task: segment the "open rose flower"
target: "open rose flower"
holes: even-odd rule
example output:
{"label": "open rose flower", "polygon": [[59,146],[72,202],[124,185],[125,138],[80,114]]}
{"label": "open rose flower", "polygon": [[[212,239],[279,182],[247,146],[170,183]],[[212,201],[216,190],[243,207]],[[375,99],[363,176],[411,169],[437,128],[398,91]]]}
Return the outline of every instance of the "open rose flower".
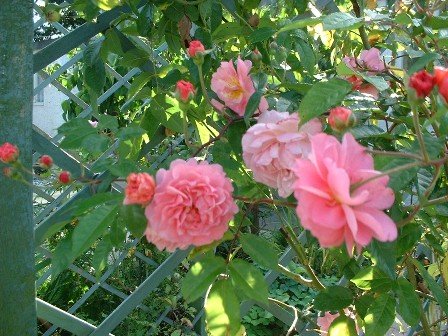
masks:
{"label": "open rose flower", "polygon": [[[249,75],[252,64],[249,60],[244,61],[239,58],[238,57],[236,69],[232,61],[226,62],[221,62],[221,66],[217,70],[212,76],[211,83],[211,88],[223,103],[213,100],[212,102],[218,110],[222,110],[225,106],[229,108],[239,115],[244,117],[245,110],[250,97],[255,91],[255,90],[252,80]],[[262,96],[259,106],[259,112],[263,112],[267,110],[268,106],[266,99]]]}
{"label": "open rose flower", "polygon": [[311,152],[307,158],[297,159],[294,171],[298,178],[294,186],[295,196],[298,201],[297,213],[304,228],[309,230],[319,241],[321,247],[336,247],[345,242],[348,251],[351,255],[354,244],[358,250],[370,243],[373,238],[383,242],[396,240],[397,235],[397,228],[394,222],[382,211],[391,207],[394,201],[394,192],[386,186],[389,180],[388,176],[382,176],[363,183],[363,182],[379,174],[374,168],[373,160],[371,156],[365,152],[365,148],[358,144],[350,133],[346,133],[341,143],[333,136],[322,133],[311,137]]}
{"label": "open rose flower", "polygon": [[155,190],[155,184],[154,180],[152,176],[146,173],[131,173],[127,178],[127,185],[125,189],[125,198],[123,204],[127,205],[134,204],[147,205],[151,200],[154,194]]}
{"label": "open rose flower", "polygon": [[318,119],[314,119],[306,123],[298,130],[299,118],[298,113],[278,112],[273,110],[264,112],[258,120],[257,124],[253,125],[245,134],[242,139],[243,154],[243,158],[247,167],[253,171],[253,175],[255,180],[274,188],[277,188],[280,196],[285,197],[289,196],[293,191],[293,185],[295,180],[295,176],[292,170],[296,159],[308,154],[311,148],[309,139],[311,135],[319,133],[322,129],[321,124]]}
{"label": "open rose flower", "polygon": [[198,163],[194,158],[187,161],[178,159],[171,163],[169,170],[162,169],[157,172],[156,179],[157,184],[153,200],[147,207],[145,213],[148,220],[146,235],[148,240],[156,245],[158,249],[163,250],[173,251],[177,248],[184,249],[191,245],[198,246],[206,245],[222,238],[228,227],[228,223],[239,210],[232,197],[233,188],[231,182],[226,176],[221,166],[217,164],[210,164],[206,162]]}
{"label": "open rose flower", "polygon": [[14,145],[10,143],[7,142],[0,146],[0,162],[7,163],[11,163],[15,162],[18,158],[19,154],[19,149]]}
{"label": "open rose flower", "polygon": [[344,57],[343,60],[348,67],[354,70],[368,70],[370,74],[375,74],[381,72],[385,70],[385,66],[383,60],[381,59],[380,52],[377,48],[372,48],[368,50],[363,50],[360,54],[359,58],[349,57]]}

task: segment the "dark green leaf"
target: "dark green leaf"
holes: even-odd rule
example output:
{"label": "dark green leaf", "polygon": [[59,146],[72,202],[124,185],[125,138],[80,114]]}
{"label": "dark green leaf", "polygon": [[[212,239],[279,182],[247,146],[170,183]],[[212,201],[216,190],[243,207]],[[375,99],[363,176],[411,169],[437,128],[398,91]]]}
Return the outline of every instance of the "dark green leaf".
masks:
{"label": "dark green leaf", "polygon": [[210,256],[207,256],[194,264],[189,270],[186,276],[182,281],[181,290],[184,299],[188,302],[193,302],[203,295],[207,289],[215,280],[218,275],[225,272],[226,268],[226,264],[223,258],[214,255]]}
{"label": "dark green leaf", "polygon": [[255,91],[251,96],[246,106],[244,117],[246,124],[248,124],[250,119],[258,108],[260,104],[260,101],[263,95],[261,91]]}
{"label": "dark green leaf", "polygon": [[321,311],[333,311],[342,309],[348,307],[353,301],[353,295],[351,290],[345,287],[339,286],[328,286],[325,290],[321,291],[317,295],[314,300],[314,304],[315,308]]}
{"label": "dark green leaf", "polygon": [[253,265],[241,259],[233,259],[229,265],[230,277],[236,291],[241,292],[249,298],[262,303],[268,304],[268,287],[261,271],[253,266]]}
{"label": "dark green leaf", "polygon": [[366,331],[365,334],[367,336],[384,336],[394,322],[395,314],[395,300],[391,295],[384,293],[375,298],[371,306],[370,306],[364,319]]}
{"label": "dark green leaf", "polygon": [[108,258],[111,251],[113,247],[109,236],[105,236],[98,244],[95,250],[92,260],[92,266],[94,267],[96,276],[98,278],[100,277],[101,273],[107,266]]}
{"label": "dark green leaf", "polygon": [[397,279],[397,286],[395,290],[398,297],[398,303],[397,310],[400,315],[408,325],[413,326],[417,325],[419,321],[420,315],[420,302],[411,283],[404,278],[401,277]]}
{"label": "dark green leaf", "polygon": [[274,245],[265,239],[261,237],[251,234],[242,234],[240,238],[241,243],[244,251],[256,262],[262,266],[272,269],[276,269],[278,264],[278,252]]}
{"label": "dark green leaf", "polygon": [[410,66],[408,71],[407,72],[409,76],[418,71],[422,69],[428,64],[433,61],[441,58],[441,55],[437,53],[426,53],[424,56],[420,57]]}
{"label": "dark green leaf", "polygon": [[120,210],[120,214],[126,226],[131,233],[134,237],[138,238],[142,237],[146,229],[147,223],[148,221],[145,215],[143,206],[137,205],[123,205]]}
{"label": "dark green leaf", "polygon": [[268,39],[274,35],[275,31],[276,30],[270,27],[263,27],[255,30],[250,34],[248,38],[251,43],[255,43],[264,41]]}
{"label": "dark green leaf", "polygon": [[365,293],[365,294],[355,299],[355,306],[357,314],[363,319],[364,319],[367,313],[368,308],[370,307],[374,300],[373,295],[369,293]]}
{"label": "dark green leaf", "polygon": [[307,93],[303,99],[299,107],[299,113],[301,117],[301,125],[315,117],[317,117],[326,112],[332,107],[340,104],[345,97],[352,89],[352,87],[348,81],[335,78],[333,78],[328,81],[316,83]]}
{"label": "dark green leaf", "polygon": [[372,255],[376,265],[380,269],[384,272],[393,280],[396,276],[395,270],[396,262],[396,242],[380,242],[374,239],[369,245],[368,248]]}
{"label": "dark green leaf", "polygon": [[397,241],[397,255],[401,256],[405,254],[409,250],[420,240],[422,233],[422,228],[420,224],[416,223],[410,223],[400,228]]}

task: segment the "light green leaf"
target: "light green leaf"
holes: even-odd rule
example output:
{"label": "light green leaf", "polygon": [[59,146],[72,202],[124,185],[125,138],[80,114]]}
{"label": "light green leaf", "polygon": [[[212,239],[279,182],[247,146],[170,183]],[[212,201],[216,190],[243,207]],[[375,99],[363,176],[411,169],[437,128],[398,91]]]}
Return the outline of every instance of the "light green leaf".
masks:
{"label": "light green leaf", "polygon": [[307,93],[303,99],[299,107],[299,113],[301,117],[301,125],[315,117],[317,117],[326,112],[332,107],[340,104],[345,97],[352,89],[352,87],[348,81],[336,78],[333,78],[325,82],[319,82],[313,85],[311,89]]}
{"label": "light green leaf", "polygon": [[276,30],[270,27],[263,27],[255,30],[250,34],[248,38],[251,43],[255,43],[264,41],[268,39],[274,35],[275,31]]}
{"label": "light green leaf", "polygon": [[222,257],[211,255],[203,258],[192,266],[183,280],[181,286],[181,291],[184,298],[188,303],[196,300],[204,294],[207,289],[215,280],[218,275],[225,272],[226,268],[226,263]]}
{"label": "light green leaf", "polygon": [[114,7],[121,6],[122,4],[122,0],[90,0],[97,6],[101,9],[106,10],[110,10],[114,8]]}
{"label": "light green leaf", "polygon": [[335,29],[347,30],[354,29],[360,27],[363,23],[363,19],[355,17],[347,13],[341,12],[335,12],[323,18],[323,26],[324,30],[337,30]]}
{"label": "light green leaf", "polygon": [[92,260],[92,266],[94,267],[96,276],[98,279],[100,276],[102,271],[107,267],[108,257],[113,247],[109,236],[105,236],[98,244],[96,248],[95,249],[94,254]]}
{"label": "light green leaf", "polygon": [[206,323],[207,330],[211,336],[233,336],[238,334],[241,326],[240,318],[240,305],[234,290],[229,280],[225,279],[221,279],[214,283],[208,296],[205,303]]}
{"label": "light green leaf", "polygon": [[262,303],[268,304],[268,287],[261,271],[255,267],[251,264],[241,259],[233,259],[229,265],[230,278],[236,290],[242,293],[249,298]]}
{"label": "light green leaf", "polygon": [[395,300],[391,295],[384,293],[375,298],[372,304],[368,309],[367,314],[364,319],[366,331],[365,334],[367,336],[384,336],[394,322],[395,314]]}
{"label": "light green leaf", "polygon": [[264,267],[272,269],[276,269],[278,264],[278,251],[274,245],[270,242],[263,238],[252,234],[242,234],[240,238],[241,243],[244,251],[257,263]]}
{"label": "light green leaf", "polygon": [[333,311],[342,309],[348,307],[353,301],[353,295],[351,290],[345,287],[339,286],[328,286],[325,290],[321,291],[317,295],[314,300],[314,304],[315,308],[321,311]]}
{"label": "light green leaf", "polygon": [[128,91],[128,99],[132,98],[139,93],[146,84],[150,81],[153,76],[153,74],[145,72],[143,72],[135,78],[132,82],[130,87]]}
{"label": "light green leaf", "polygon": [[286,31],[294,30],[316,25],[322,22],[322,18],[314,17],[310,18],[307,18],[294,21],[286,25],[279,30],[278,33],[279,34]]}
{"label": "light green leaf", "polygon": [[407,324],[414,326],[418,324],[420,315],[420,302],[411,283],[404,278],[401,277],[397,279],[397,286],[395,291],[398,297],[398,302],[397,311]]}

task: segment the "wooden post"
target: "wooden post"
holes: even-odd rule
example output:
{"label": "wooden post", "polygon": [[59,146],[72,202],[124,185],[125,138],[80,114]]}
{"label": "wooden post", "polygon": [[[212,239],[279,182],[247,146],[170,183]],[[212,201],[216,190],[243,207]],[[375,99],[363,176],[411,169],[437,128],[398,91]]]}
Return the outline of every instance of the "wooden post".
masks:
{"label": "wooden post", "polygon": [[[0,335],[17,336],[36,335],[35,281],[34,264],[34,238],[32,196],[32,189],[24,183],[5,178],[0,169]],[[20,149],[20,160],[27,169],[31,170],[32,152],[31,134],[32,128],[32,119],[33,75],[32,71],[33,41],[33,0],[18,1],[0,0],[0,145],[7,141],[14,144]],[[32,183],[31,177],[28,173],[25,177],[28,182]]]}

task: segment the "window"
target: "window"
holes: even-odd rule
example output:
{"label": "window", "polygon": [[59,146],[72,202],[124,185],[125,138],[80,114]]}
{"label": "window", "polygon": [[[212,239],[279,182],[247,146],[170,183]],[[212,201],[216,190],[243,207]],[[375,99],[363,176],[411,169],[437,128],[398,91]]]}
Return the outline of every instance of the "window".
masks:
{"label": "window", "polygon": [[[45,103],[44,102],[44,89],[42,88],[34,97],[34,103],[41,104]],[[43,81],[42,77],[37,74],[34,74],[34,88],[35,88],[43,82]]]}

